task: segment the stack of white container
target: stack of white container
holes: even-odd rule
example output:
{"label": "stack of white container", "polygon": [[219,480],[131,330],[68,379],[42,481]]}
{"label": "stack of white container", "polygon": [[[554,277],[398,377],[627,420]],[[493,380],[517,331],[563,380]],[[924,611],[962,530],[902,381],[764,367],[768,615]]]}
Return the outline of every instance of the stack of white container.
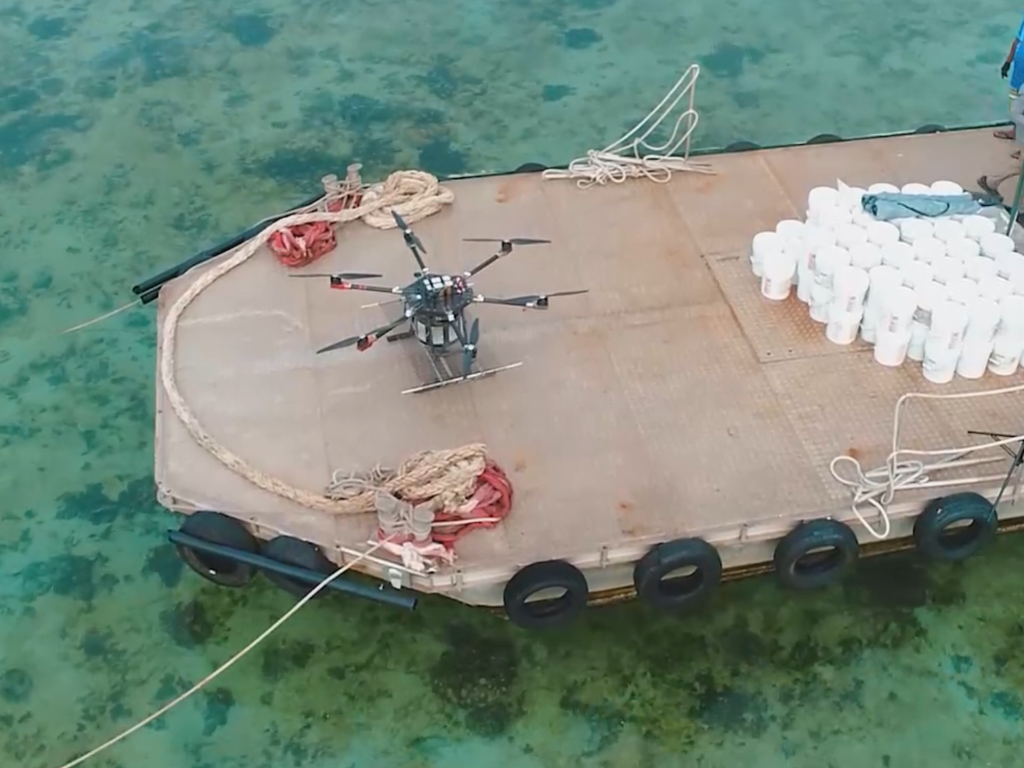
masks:
{"label": "stack of white container", "polygon": [[839,183],[837,188],[819,187],[810,191],[806,221],[783,220],[773,232],[761,232],[752,239],[751,264],[765,298],[778,302],[788,299],[795,285],[798,299],[808,305],[812,320],[824,324],[827,338],[835,344],[851,344],[858,336],[874,347],[874,359],[884,366],[897,367],[908,358],[922,363],[923,376],[935,383],[948,383],[955,375],[974,380],[988,372],[1005,376],[1017,372],[1024,350],[1024,256],[1015,252],[1012,238],[995,231],[995,221],[982,215],[911,218],[879,221],[862,209],[864,192],[948,195],[964,193],[955,182],[939,181],[930,186],[911,182],[901,188],[881,182],[865,190]]}

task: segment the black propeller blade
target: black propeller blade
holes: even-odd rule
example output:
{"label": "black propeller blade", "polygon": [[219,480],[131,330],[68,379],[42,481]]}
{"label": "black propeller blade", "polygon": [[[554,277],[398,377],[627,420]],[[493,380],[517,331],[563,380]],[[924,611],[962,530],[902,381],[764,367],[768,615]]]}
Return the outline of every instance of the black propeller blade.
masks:
{"label": "black propeller blade", "polygon": [[412,252],[421,270],[426,271],[427,268],[419,252],[426,254],[427,250],[420,239],[411,229],[402,217],[394,209],[390,210],[397,225],[402,232],[405,242]]}
{"label": "black propeller blade", "polygon": [[385,336],[396,327],[407,320],[406,316],[402,316],[390,324],[383,326],[363,335],[347,338],[317,350],[317,354],[347,347],[355,344],[359,351],[364,351],[372,346],[376,341]]}
{"label": "black propeller blade", "polygon": [[505,239],[497,238],[462,238],[466,242],[495,242],[504,244],[515,245],[549,244],[551,241],[546,239],[526,238],[509,238]]}
{"label": "black propeller blade", "polygon": [[554,297],[576,295],[587,293],[588,289],[564,291],[540,295],[530,295],[499,299],[501,298],[487,298],[478,295],[474,297],[474,301],[512,306],[517,306],[525,308],[542,309],[547,309],[549,306],[549,298]]}
{"label": "black propeller blade", "polygon": [[479,327],[479,318],[475,318],[470,329],[468,342],[463,339],[462,364],[462,376],[468,376],[472,371],[472,365],[476,355],[476,345],[479,339],[480,330]]}
{"label": "black propeller blade", "polygon": [[295,274],[287,275],[292,278],[331,278],[335,280],[343,280],[362,279],[379,278],[384,276],[380,274],[370,273],[346,272],[340,273],[317,273]]}

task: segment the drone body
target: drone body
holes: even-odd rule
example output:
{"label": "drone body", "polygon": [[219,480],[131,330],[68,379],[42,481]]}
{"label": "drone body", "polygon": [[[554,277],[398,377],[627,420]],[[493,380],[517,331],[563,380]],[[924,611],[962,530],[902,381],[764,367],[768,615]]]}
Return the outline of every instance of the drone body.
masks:
{"label": "drone body", "polygon": [[[318,354],[351,346],[363,352],[384,336],[391,342],[413,337],[427,350],[438,378],[434,383],[411,391],[419,391],[489,374],[498,371],[473,371],[480,331],[479,318],[468,324],[465,312],[471,304],[480,303],[514,306],[526,309],[548,309],[550,297],[586,293],[582,290],[504,298],[491,298],[476,293],[468,280],[483,269],[511,253],[514,245],[543,244],[551,241],[526,238],[499,240],[467,237],[467,241],[501,243],[499,251],[472,269],[461,274],[432,274],[422,258],[427,249],[396,212],[391,212],[419,266],[413,282],[405,286],[386,287],[349,282],[353,279],[381,276],[369,274],[344,273],[331,275],[292,275],[296,277],[329,277],[331,289],[366,291],[393,294],[395,298],[372,306],[402,303],[403,313],[395,321],[360,336],[350,337],[317,350]],[[445,359],[456,350],[456,344],[461,350],[461,375],[454,375]],[[409,326],[406,330],[392,333],[405,323]]]}

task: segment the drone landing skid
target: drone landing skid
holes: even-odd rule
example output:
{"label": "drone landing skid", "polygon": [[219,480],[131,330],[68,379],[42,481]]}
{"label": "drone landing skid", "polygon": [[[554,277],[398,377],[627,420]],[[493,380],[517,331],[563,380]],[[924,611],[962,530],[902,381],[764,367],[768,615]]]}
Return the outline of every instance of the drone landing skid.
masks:
{"label": "drone landing skid", "polygon": [[401,394],[412,394],[425,392],[456,384],[492,376],[504,371],[516,368],[522,365],[522,361],[493,368],[475,371],[465,375],[454,375],[444,356],[430,355],[431,361],[436,377],[435,381],[421,386],[403,390]]}

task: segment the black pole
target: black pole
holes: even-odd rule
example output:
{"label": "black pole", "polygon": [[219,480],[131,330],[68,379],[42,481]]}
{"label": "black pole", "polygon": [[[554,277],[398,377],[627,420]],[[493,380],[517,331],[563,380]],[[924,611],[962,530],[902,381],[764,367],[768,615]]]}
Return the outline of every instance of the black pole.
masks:
{"label": "black pole", "polygon": [[[168,539],[173,543],[204,553],[219,556],[308,583],[311,587],[321,582],[329,574],[322,574],[312,570],[282,563],[263,556],[249,553],[236,549],[215,544],[175,530],[168,530]],[[413,611],[417,603],[417,597],[381,584],[380,588],[362,584],[342,577],[338,577],[327,584],[327,588],[364,598],[380,603]]]}
{"label": "black pole", "polygon": [[[238,246],[261,232],[273,223],[291,213],[286,213],[271,217],[223,242],[199,253],[172,267],[132,287],[132,293],[141,296],[142,303],[148,303],[156,298],[162,285],[180,276],[192,268],[208,261]],[[312,204],[324,197],[322,192],[298,204],[293,208],[301,208]]]}

